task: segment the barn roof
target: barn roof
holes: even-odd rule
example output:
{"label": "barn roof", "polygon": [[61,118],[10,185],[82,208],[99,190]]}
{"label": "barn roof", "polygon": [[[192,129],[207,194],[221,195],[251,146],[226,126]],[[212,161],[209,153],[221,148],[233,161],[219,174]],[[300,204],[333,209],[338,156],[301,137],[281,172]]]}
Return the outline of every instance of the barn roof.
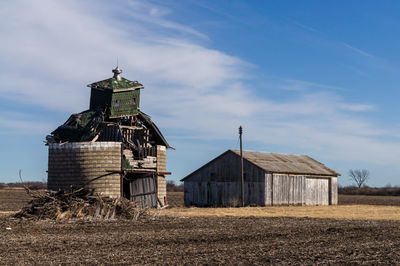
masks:
{"label": "barn roof", "polygon": [[[267,152],[247,151],[243,151],[243,158],[253,164],[266,171],[271,173],[300,174],[308,175],[325,176],[340,176],[340,174],[327,167],[323,164],[306,155],[284,154],[275,153]],[[236,150],[228,150],[222,154],[198,169],[181,180],[182,182],[200,170],[219,158],[230,152],[240,156],[240,151]]]}
{"label": "barn roof", "polygon": [[[340,174],[332,170],[321,163],[306,155],[284,154],[250,151],[243,151],[243,157],[250,162],[269,172],[276,173],[306,174],[314,175],[318,175],[339,176]],[[230,150],[233,152],[240,156],[240,151],[236,150]]]}

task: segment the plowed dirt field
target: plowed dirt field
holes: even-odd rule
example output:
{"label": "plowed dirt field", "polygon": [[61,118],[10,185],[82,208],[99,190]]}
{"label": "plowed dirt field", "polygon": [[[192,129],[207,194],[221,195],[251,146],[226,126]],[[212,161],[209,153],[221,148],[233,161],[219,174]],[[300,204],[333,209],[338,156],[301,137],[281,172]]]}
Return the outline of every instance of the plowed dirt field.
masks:
{"label": "plowed dirt field", "polygon": [[266,264],[270,263],[289,264],[349,264],[353,263],[370,264],[397,264],[400,260],[400,222],[384,221],[361,221],[289,218],[258,218],[254,217],[232,218],[198,217],[194,218],[158,217],[157,219],[144,222],[127,221],[101,222],[65,221],[61,222],[47,221],[12,221],[0,217],[0,263],[4,265],[25,264],[53,264],[57,265],[72,264],[214,264]]}
{"label": "plowed dirt field", "polygon": [[[249,264],[398,264],[400,260],[400,221],[360,220],[263,217],[194,217],[186,218],[178,215],[162,216],[155,216],[154,220],[138,221],[85,221],[81,220],[61,221],[40,221],[14,220],[3,214],[0,218],[0,265],[26,264],[57,265],[80,264]],[[0,206],[3,211],[13,211],[19,203],[11,203],[10,197],[0,197]],[[171,194],[170,201],[172,205],[174,196],[179,205],[179,196]]]}

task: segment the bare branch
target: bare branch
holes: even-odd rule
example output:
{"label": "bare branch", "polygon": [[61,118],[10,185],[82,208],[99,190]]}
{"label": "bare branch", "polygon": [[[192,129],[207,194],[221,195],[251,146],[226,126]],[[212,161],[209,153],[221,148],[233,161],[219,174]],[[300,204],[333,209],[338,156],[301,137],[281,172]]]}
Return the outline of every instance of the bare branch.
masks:
{"label": "bare branch", "polygon": [[22,178],[22,171],[23,170],[19,169],[19,178],[24,188],[28,195],[32,196],[33,197],[37,197],[37,193],[34,193],[24,182]]}
{"label": "bare branch", "polygon": [[359,188],[366,184],[366,181],[369,179],[370,173],[367,169],[350,169],[349,171],[349,175],[351,180],[356,183],[356,184]]}

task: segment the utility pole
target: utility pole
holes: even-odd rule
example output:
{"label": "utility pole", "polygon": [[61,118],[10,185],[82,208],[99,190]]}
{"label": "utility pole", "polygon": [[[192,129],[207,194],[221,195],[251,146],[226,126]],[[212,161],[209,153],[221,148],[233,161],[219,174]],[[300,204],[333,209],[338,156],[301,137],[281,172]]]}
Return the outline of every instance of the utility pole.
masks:
{"label": "utility pole", "polygon": [[244,207],[244,172],[243,159],[242,142],[242,136],[243,130],[241,125],[239,128],[240,147],[240,151],[241,169],[241,199],[242,207]]}

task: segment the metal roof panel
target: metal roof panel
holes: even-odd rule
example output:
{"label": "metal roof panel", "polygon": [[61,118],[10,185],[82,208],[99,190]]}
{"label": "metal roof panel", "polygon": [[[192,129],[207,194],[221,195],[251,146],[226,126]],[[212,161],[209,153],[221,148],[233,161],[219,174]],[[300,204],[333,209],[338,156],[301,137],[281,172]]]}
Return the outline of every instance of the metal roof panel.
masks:
{"label": "metal roof panel", "polygon": [[[266,152],[248,151],[243,151],[243,158],[249,161],[263,169],[269,172],[276,173],[308,174],[313,175],[318,175],[339,176],[340,174],[327,167],[323,164],[315,160],[308,156],[304,155],[286,154],[282,154]],[[241,151],[236,150],[230,150],[239,156]]]}

